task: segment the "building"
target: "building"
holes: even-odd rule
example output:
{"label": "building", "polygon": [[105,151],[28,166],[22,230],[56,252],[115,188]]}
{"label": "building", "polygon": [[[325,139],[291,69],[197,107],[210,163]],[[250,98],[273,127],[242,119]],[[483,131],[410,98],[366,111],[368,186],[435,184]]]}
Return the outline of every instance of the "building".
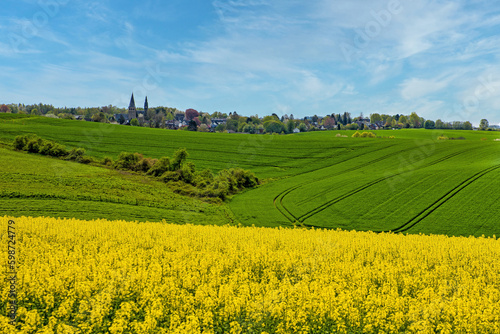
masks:
{"label": "building", "polygon": [[135,104],[134,96],[133,93],[132,94],[128,110],[128,120],[133,120],[131,119],[137,118],[137,112]]}
{"label": "building", "polygon": [[137,110],[136,107],[133,92],[132,94],[128,110],[128,117],[129,118],[125,117],[127,124],[134,118],[138,119],[140,115],[145,116],[148,110],[148,101],[147,96],[145,97],[144,110]]}

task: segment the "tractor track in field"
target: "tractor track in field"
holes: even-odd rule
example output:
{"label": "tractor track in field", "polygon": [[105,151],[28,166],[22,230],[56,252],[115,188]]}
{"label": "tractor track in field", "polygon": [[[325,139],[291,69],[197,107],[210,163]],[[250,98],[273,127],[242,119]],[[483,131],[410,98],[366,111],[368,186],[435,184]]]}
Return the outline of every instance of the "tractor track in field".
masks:
{"label": "tractor track in field", "polygon": [[435,201],[404,224],[392,230],[380,231],[378,232],[393,232],[397,233],[406,232],[431,214],[436,210],[446,203],[455,196],[461,191],[471,184],[485,175],[491,172],[500,168],[500,164],[486,168],[466,179]]}
{"label": "tractor track in field", "polygon": [[[397,155],[403,151],[406,151],[404,150],[396,152],[395,152],[366,163],[358,166],[354,167],[348,171],[344,171],[334,174],[331,175],[320,181],[322,181],[345,173],[346,172],[354,171],[360,169],[361,169],[370,165],[384,160],[393,156]],[[320,197],[325,194],[331,191],[327,189],[327,190],[319,192],[311,198],[306,198],[296,204],[300,205],[314,198]],[[425,146],[432,145],[433,144],[429,144]]]}
{"label": "tractor track in field", "polygon": [[[305,226],[311,227],[324,228],[320,226],[311,225],[307,224],[303,224],[304,221],[319,213],[323,211],[332,205],[337,203],[358,193],[372,186],[389,179],[406,173],[412,172],[415,170],[426,168],[435,165],[471,150],[467,149],[461,151],[455,152],[423,165],[423,166],[417,168],[389,175],[390,176],[381,177],[365,184],[344,194],[333,199],[298,217],[295,217],[283,204],[283,198],[292,191],[299,187],[298,186],[290,188],[281,195],[283,195],[280,199],[280,203],[284,210],[285,210],[297,221],[301,223]],[[387,155],[386,158],[391,156],[395,154]],[[363,167],[369,164],[369,163],[363,165]]]}
{"label": "tractor track in field", "polygon": [[[293,223],[298,219],[282,204],[283,197],[292,191],[308,183],[309,182],[304,182],[297,185],[289,188],[285,190],[280,193],[274,198],[273,203],[276,209],[286,218]],[[295,175],[293,177],[299,176],[308,173],[314,172],[337,165],[358,157],[371,153],[386,149],[395,146],[394,144],[392,145],[388,145],[373,151],[366,152],[353,157],[335,163],[330,165],[307,171],[302,172]],[[345,171],[335,174],[338,175],[349,171]],[[405,150],[403,150],[396,152],[397,154]]]}

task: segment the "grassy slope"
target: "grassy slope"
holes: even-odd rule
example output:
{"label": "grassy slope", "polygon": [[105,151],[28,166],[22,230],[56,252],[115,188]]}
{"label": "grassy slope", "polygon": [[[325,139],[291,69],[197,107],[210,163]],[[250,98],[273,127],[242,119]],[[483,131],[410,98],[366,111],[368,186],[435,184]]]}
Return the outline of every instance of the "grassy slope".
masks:
{"label": "grassy slope", "polygon": [[142,221],[166,221],[176,223],[224,224],[232,222],[226,213],[225,205],[211,205],[195,199],[174,194],[161,182],[138,175],[98,167],[94,167],[21,152],[17,152],[0,148],[0,215],[27,216],[46,216],[88,219],[109,217],[111,219],[128,219]]}
{"label": "grassy slope", "polygon": [[[9,142],[18,134],[36,133],[44,138],[53,139],[71,146],[85,147],[90,155],[116,157],[121,151],[140,152],[153,157],[169,155],[179,147],[186,147],[197,167],[218,170],[233,166],[250,169],[262,178],[272,178],[276,180],[234,197],[229,205],[242,224],[267,226],[290,225],[298,218],[305,224],[320,226],[377,230],[394,229],[405,224],[413,225],[412,218],[423,212],[424,217],[417,217],[418,224],[410,228],[409,232],[443,233],[459,235],[480,234],[492,235],[500,231],[493,214],[497,209],[493,188],[497,185],[496,170],[474,179],[475,174],[499,163],[500,144],[491,140],[500,136],[497,132],[427,130],[373,131],[380,136],[395,135],[397,139],[336,138],[337,131],[298,134],[284,136],[193,133],[40,118],[4,118],[0,116],[0,141]],[[436,141],[437,137],[444,134],[450,137],[466,137],[466,141]],[[354,131],[341,131],[349,137]],[[470,184],[459,185],[472,177]]]}

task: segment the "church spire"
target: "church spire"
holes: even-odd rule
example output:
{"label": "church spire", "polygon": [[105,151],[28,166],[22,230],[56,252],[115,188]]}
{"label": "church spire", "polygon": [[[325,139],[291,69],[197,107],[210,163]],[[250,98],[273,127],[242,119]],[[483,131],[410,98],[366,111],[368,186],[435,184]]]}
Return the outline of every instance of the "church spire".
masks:
{"label": "church spire", "polygon": [[129,120],[129,121],[135,118],[137,118],[137,114],[134,97],[133,92],[132,94],[128,110]]}
{"label": "church spire", "polygon": [[132,92],[131,101],[130,99],[129,109],[133,108],[133,109],[137,108],[135,106],[135,102],[133,93]]}
{"label": "church spire", "polygon": [[146,95],[145,99],[144,108],[144,112],[147,113],[148,109],[148,100]]}

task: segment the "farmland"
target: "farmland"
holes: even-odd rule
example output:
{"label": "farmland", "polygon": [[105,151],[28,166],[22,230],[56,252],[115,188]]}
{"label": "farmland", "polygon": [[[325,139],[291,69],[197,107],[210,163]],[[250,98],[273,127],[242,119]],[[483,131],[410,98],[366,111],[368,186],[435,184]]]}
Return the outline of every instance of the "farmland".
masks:
{"label": "farmland", "polygon": [[[493,141],[500,136],[497,132],[410,129],[374,131],[378,138],[350,138],[354,131],[333,131],[287,135],[251,135],[198,133],[141,128],[35,117],[18,117],[3,115],[0,119],[0,141],[4,146],[2,153],[2,178],[9,181],[2,185],[2,214],[35,214],[19,208],[47,201],[47,197],[62,193],[68,194],[64,211],[54,205],[39,204],[36,214],[56,217],[60,211],[78,218],[102,218],[161,221],[164,216],[170,222],[208,222],[213,220],[214,224],[237,223],[248,226],[297,226],[368,231],[398,231],[412,233],[435,233],[453,235],[498,235],[500,228],[494,213],[498,211],[500,195],[495,190],[499,184],[500,143]],[[137,175],[123,175],[119,172],[10,151],[8,147],[16,135],[34,133],[43,138],[54,140],[69,147],[84,147],[91,156],[116,158],[121,151],[136,152],[155,158],[171,154],[180,147],[185,147],[198,168],[208,168],[215,172],[225,168],[238,166],[252,171],[266,182],[258,187],[237,195],[224,204],[213,205],[171,193],[164,185]],[[107,182],[110,177],[115,182],[139,182],[149,189],[145,192],[161,204],[149,204],[143,209],[149,213],[137,214],[133,207],[136,198],[144,203],[144,192],[127,192],[126,200],[121,200],[120,214],[109,216],[110,204],[118,205],[114,190],[119,188]],[[37,175],[38,171],[29,171],[27,159],[31,159],[49,170],[53,164],[80,170],[87,177],[78,179],[82,186],[77,192],[75,183],[69,182],[65,188],[51,182],[53,172]],[[205,218],[195,215],[187,220],[174,213],[181,207],[192,209]],[[93,210],[75,210],[79,199],[76,193],[87,199]],[[465,140],[437,140],[442,135]],[[17,197],[11,194],[16,191],[24,194]],[[100,195],[99,188],[108,189]],[[103,202],[98,196],[109,198]],[[336,137],[340,133],[349,137]]]}
{"label": "farmland", "polygon": [[125,219],[143,221],[160,221],[180,223],[196,221],[201,224],[228,224],[232,221],[223,207],[204,203],[198,200],[173,193],[163,183],[156,180],[128,173],[59,160],[0,148],[1,159],[0,164],[0,205],[3,214],[34,216],[73,217],[84,219],[92,219],[105,216],[114,219]]}
{"label": "farmland", "polygon": [[[0,317],[0,332],[8,334],[41,332],[54,333],[382,333],[498,333],[500,329],[500,244],[497,239],[387,234],[359,232],[223,226],[212,226],[142,223],[123,221],[1,217],[2,222],[12,219],[17,231],[17,248],[24,250],[17,275],[23,285],[18,294],[17,325],[11,327],[3,311]],[[8,285],[3,283],[0,304],[7,305]]]}

